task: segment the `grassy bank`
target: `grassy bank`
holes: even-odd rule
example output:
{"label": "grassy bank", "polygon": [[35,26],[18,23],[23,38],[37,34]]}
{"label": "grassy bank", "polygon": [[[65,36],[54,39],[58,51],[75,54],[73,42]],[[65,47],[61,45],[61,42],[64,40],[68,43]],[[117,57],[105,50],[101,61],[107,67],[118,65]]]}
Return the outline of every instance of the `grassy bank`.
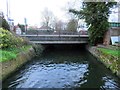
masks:
{"label": "grassy bank", "polygon": [[25,63],[35,56],[35,52],[34,48],[31,47],[34,47],[30,44],[28,39],[27,38],[23,38],[18,35],[15,34],[15,33],[8,30],[6,30],[2,28],[0,28],[0,67],[2,71],[1,73],[0,71],[0,80],[4,80],[8,76],[20,67]]}
{"label": "grassy bank", "polygon": [[99,51],[100,55],[99,55],[101,59],[101,60],[107,67],[107,68],[111,69],[113,73],[116,73],[119,77],[120,73],[120,62],[119,58],[120,54],[120,50],[119,49],[115,49],[107,48],[98,47],[97,50]]}
{"label": "grassy bank", "polygon": [[4,49],[0,49],[0,62],[2,62],[14,59],[17,57],[18,53],[28,50],[33,46],[30,45],[27,45],[23,46],[19,48],[10,48]]}
{"label": "grassy bank", "polygon": [[120,51],[118,48],[120,47],[114,46],[108,45],[110,46],[98,45],[100,46],[96,46],[88,47],[89,52],[94,55],[94,56],[98,58],[98,60],[99,60],[108,68],[120,78],[120,62],[119,58],[120,54],[119,55]]}
{"label": "grassy bank", "polygon": [[28,49],[31,47],[29,43],[29,40],[27,38],[23,38],[18,35],[15,34],[15,33],[8,30],[6,30],[2,28],[0,28],[0,62],[8,61],[16,58],[18,53],[19,53]]}
{"label": "grassy bank", "polygon": [[118,49],[119,50],[115,50],[104,48],[97,48],[98,50],[105,54],[115,56],[117,57],[120,56],[120,50]]}

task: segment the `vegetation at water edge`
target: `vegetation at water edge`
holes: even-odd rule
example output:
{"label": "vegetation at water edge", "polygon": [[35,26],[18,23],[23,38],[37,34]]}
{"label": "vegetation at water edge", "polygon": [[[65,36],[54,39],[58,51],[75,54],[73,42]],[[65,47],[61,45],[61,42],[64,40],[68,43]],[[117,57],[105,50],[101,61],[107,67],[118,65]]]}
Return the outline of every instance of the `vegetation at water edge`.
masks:
{"label": "vegetation at water edge", "polygon": [[9,60],[16,58],[16,57],[18,53],[26,50],[32,46],[30,44],[29,46],[28,40],[19,36],[16,35],[16,34],[2,28],[0,28],[0,62],[6,61]]}

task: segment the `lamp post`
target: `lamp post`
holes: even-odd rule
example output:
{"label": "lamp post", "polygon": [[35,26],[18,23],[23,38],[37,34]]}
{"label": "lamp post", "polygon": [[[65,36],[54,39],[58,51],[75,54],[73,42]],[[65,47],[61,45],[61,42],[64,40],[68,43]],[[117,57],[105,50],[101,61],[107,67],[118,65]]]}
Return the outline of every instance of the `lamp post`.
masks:
{"label": "lamp post", "polygon": [[60,37],[60,28],[59,30],[59,39]]}

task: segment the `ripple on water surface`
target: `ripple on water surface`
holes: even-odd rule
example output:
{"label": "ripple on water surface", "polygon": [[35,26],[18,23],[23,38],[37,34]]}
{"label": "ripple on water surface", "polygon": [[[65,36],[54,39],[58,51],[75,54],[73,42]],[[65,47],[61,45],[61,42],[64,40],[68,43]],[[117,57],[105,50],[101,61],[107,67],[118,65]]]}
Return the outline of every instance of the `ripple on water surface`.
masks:
{"label": "ripple on water surface", "polygon": [[114,88],[119,89],[120,87],[119,79],[116,77],[107,69],[101,64],[95,60],[95,59],[91,54],[86,51],[83,52],[78,50],[65,51],[63,50],[52,50],[54,51],[50,51],[44,52],[42,56],[38,58],[35,58],[31,61],[25,65],[13,75],[4,82],[3,83],[3,87],[16,88],[69,88],[73,87],[86,88]]}

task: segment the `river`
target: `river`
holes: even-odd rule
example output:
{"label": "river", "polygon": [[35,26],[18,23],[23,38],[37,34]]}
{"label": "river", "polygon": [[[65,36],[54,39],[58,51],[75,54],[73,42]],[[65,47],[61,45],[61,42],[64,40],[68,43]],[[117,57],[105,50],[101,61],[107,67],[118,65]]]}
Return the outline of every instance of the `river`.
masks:
{"label": "river", "polygon": [[7,79],[3,82],[3,88],[92,88],[107,89],[112,88],[116,89],[120,89],[120,83],[119,81],[120,79],[117,77],[94,57],[86,50],[81,48],[72,48],[62,47],[63,46],[55,48],[55,47],[48,48],[45,50],[44,51],[41,56],[33,58],[33,59],[24,65]]}

